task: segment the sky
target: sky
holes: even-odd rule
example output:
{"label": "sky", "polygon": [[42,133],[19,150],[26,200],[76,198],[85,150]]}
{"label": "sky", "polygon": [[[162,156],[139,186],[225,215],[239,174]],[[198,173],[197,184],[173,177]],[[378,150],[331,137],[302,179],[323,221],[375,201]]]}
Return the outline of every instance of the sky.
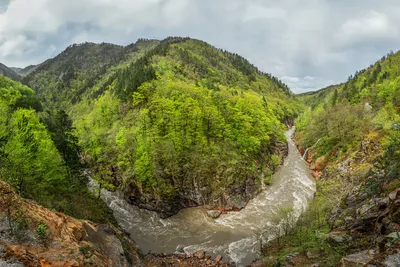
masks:
{"label": "sky", "polygon": [[135,42],[139,38],[150,38],[161,39],[171,36],[187,36],[203,40],[217,47],[240,54],[262,70],[280,78],[296,93],[316,90],[332,84],[341,82],[356,71],[367,67],[392,50],[397,51],[400,47],[400,2],[396,0],[253,0],[62,0],[0,0],[0,62],[13,67],[22,67],[39,63],[58,54],[71,44],[86,42],[107,42],[125,45]]}

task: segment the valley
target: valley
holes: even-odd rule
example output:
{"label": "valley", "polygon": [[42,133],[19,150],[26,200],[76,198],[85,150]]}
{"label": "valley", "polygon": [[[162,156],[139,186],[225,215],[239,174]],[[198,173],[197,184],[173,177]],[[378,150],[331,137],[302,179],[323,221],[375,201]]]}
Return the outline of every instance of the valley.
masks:
{"label": "valley", "polygon": [[0,259],[23,263],[27,266],[162,266],[163,262],[185,266],[362,266],[369,263],[378,266],[400,261],[400,125],[400,53],[390,53],[374,64],[350,77],[346,82],[313,92],[296,95],[279,79],[258,69],[243,57],[214,47],[202,41],[190,38],[170,37],[163,40],[141,39],[128,46],[87,43],[71,45],[59,55],[36,66],[19,69],[0,66]]}

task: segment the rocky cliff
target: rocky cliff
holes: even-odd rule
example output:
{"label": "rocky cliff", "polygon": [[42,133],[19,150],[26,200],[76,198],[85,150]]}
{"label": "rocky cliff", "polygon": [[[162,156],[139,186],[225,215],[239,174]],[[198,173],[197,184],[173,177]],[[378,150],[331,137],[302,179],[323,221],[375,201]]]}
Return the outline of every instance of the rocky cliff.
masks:
{"label": "rocky cliff", "polygon": [[57,212],[51,211],[30,201],[22,199],[5,183],[0,182],[0,258],[5,262],[19,264],[26,266],[88,266],[138,266],[142,266],[142,261],[138,248],[119,228],[109,225],[95,224],[89,221],[81,221]]}
{"label": "rocky cliff", "polygon": [[[175,214],[181,209],[190,207],[203,206],[208,209],[213,210],[218,210],[223,213],[229,211],[237,211],[243,209],[249,201],[262,191],[265,186],[264,179],[266,175],[271,175],[271,173],[267,174],[264,172],[260,172],[258,177],[249,177],[242,182],[241,187],[236,184],[228,185],[222,185],[217,193],[210,188],[207,180],[200,177],[194,177],[185,181],[180,188],[179,194],[174,198],[168,202],[162,199],[155,198],[153,194],[147,194],[140,188],[133,183],[123,189],[126,201],[131,204],[136,205],[141,208],[158,212],[162,218],[166,218]],[[287,143],[275,141],[274,146],[261,153],[265,153],[277,155],[281,165],[284,160],[288,153],[288,147]],[[270,166],[263,166],[259,169],[275,170],[276,166],[268,165]]]}

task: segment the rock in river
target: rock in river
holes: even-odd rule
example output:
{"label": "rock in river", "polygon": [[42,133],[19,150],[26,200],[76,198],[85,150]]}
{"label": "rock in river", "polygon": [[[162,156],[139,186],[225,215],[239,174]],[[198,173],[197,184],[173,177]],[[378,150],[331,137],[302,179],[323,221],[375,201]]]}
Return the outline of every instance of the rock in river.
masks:
{"label": "rock in river", "polygon": [[221,214],[221,211],[217,210],[209,210],[208,212],[207,210],[207,215],[212,218],[215,219],[219,218]]}

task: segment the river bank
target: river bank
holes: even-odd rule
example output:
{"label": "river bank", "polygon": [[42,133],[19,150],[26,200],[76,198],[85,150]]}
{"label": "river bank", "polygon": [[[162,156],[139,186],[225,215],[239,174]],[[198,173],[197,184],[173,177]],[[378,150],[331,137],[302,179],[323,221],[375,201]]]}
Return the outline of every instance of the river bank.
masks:
{"label": "river bank", "polygon": [[[239,266],[244,266],[251,263],[260,256],[260,242],[275,238],[277,225],[273,219],[283,207],[294,207],[294,213],[298,217],[307,206],[309,201],[313,198],[315,187],[314,181],[311,177],[307,163],[302,160],[301,156],[291,138],[294,128],[285,133],[288,141],[289,152],[284,164],[280,166],[274,175],[269,190],[261,192],[257,197],[249,201],[246,207],[239,212],[233,212],[221,215],[218,219],[213,219],[208,216],[205,209],[200,207],[181,210],[178,214],[165,219],[161,218],[157,213],[141,209],[126,202],[121,192],[112,192],[102,189],[100,196],[113,211],[115,217],[119,224],[131,237],[145,254],[149,252],[170,254],[176,252],[193,253],[203,249],[209,256],[216,257],[221,254],[225,262],[232,262]],[[94,192],[98,192],[98,188],[93,180],[88,185]]]}
{"label": "river bank", "polygon": [[[339,158],[333,155],[315,157],[317,148],[309,150],[305,158],[310,164],[312,170],[320,159],[324,159],[324,164],[317,177],[317,192],[309,208],[299,219],[293,230],[279,240],[271,241],[264,251],[260,266],[366,266],[400,266],[400,190],[398,186],[398,179],[390,180],[378,187],[372,182],[381,180],[386,173],[379,164],[381,153],[380,143],[378,137],[376,137],[364,140],[356,148],[354,152]],[[301,147],[301,138],[300,143],[296,142],[299,148],[304,154],[305,148]],[[301,133],[297,135],[301,137]]]}

